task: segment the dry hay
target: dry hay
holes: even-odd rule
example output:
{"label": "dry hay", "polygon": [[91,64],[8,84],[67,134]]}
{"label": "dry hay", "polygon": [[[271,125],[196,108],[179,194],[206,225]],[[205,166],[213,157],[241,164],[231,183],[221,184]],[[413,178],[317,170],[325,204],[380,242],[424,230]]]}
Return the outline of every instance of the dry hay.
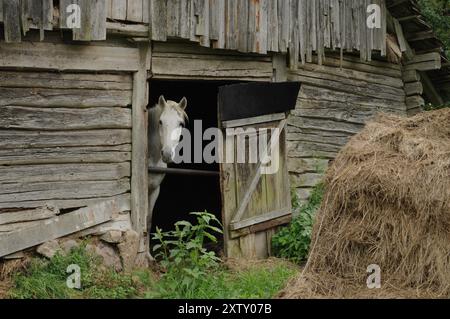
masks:
{"label": "dry hay", "polygon": [[[358,134],[344,147],[328,170],[325,179],[326,189],[323,202],[316,218],[309,260],[301,276],[292,281],[279,297],[288,298],[328,297],[337,298],[348,297],[361,298],[450,297],[450,108],[423,113],[411,118],[404,118],[391,115],[380,115]],[[381,289],[368,289],[366,283],[368,277],[367,266],[377,264],[381,269]]]}

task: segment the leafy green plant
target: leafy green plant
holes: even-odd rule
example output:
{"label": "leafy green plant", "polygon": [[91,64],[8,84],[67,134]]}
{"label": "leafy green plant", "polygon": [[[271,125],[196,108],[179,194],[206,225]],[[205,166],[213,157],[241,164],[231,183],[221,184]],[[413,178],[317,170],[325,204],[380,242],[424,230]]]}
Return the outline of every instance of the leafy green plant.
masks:
{"label": "leafy green plant", "polygon": [[215,216],[206,212],[195,212],[190,214],[196,216],[197,224],[194,225],[187,221],[180,221],[175,224],[175,230],[164,232],[158,227],[152,238],[159,243],[152,248],[156,252],[155,258],[159,260],[161,265],[166,271],[162,279],[167,284],[161,286],[160,297],[174,290],[187,292],[200,283],[209,270],[217,267],[220,260],[213,251],[208,251],[204,246],[206,239],[216,243],[217,239],[216,234],[222,234],[222,226]]}
{"label": "leafy green plant", "polygon": [[306,259],[308,254],[311,241],[311,236],[314,219],[315,214],[321,203],[323,195],[323,184],[318,184],[313,190],[307,203],[303,205],[300,204],[298,197],[294,194],[292,197],[292,203],[293,211],[296,216],[289,225],[283,228],[274,235],[272,239],[272,246],[275,256],[287,259],[296,263],[300,263]]}

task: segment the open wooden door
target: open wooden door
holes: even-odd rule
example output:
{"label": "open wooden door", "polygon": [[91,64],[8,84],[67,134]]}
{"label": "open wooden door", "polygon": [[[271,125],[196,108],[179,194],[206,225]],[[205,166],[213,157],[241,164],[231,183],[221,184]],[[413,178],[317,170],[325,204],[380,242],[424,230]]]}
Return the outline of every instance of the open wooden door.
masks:
{"label": "open wooden door", "polygon": [[248,83],[221,87],[219,91],[219,121],[225,141],[222,146],[221,163],[221,184],[223,208],[222,217],[224,229],[225,253],[227,257],[266,258],[271,254],[271,239],[276,227],[291,221],[291,200],[287,164],[286,133],[287,112],[295,107],[300,84],[295,82],[284,83]]}

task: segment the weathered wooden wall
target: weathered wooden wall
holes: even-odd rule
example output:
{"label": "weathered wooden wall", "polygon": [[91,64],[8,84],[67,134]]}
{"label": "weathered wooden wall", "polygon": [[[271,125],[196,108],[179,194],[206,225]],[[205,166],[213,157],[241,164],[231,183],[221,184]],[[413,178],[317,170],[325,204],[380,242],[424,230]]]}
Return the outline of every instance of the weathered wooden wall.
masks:
{"label": "weathered wooden wall", "polygon": [[[72,11],[67,12],[68,5],[75,3],[81,7],[81,28],[73,29],[73,40],[106,40],[107,20],[126,23],[137,23],[148,25],[147,35],[150,40],[165,41],[169,38],[187,39],[206,47],[264,54],[268,52],[290,53],[290,65],[295,68],[299,62],[311,62],[313,53],[317,53],[320,65],[327,49],[341,49],[347,51],[358,51],[362,60],[370,60],[373,50],[380,51],[383,56],[386,52],[386,11],[385,0],[189,0],[59,0],[59,7],[50,0],[28,0],[20,2],[13,0],[0,0],[0,21],[4,22],[5,41],[10,42],[19,42],[28,29],[41,29],[41,40],[44,36],[44,31],[56,27],[67,30],[67,18]],[[368,4],[378,4],[381,8],[381,29],[370,29],[366,27]]]}
{"label": "weathered wooden wall", "polygon": [[289,119],[288,141],[289,151],[288,165],[290,173],[291,187],[295,189],[300,199],[304,200],[309,197],[312,187],[320,181],[328,165],[329,160],[333,159],[348,139],[362,129],[365,122],[378,112],[389,112],[406,115],[408,107],[405,102],[406,96],[403,83],[401,66],[385,62],[373,61],[369,63],[362,63],[359,59],[346,56],[344,59],[343,68],[339,68],[339,57],[329,57],[324,62],[323,66],[311,63],[289,72],[288,79],[303,82],[296,109],[292,113]]}
{"label": "weathered wooden wall", "polygon": [[117,196],[129,196],[130,185],[131,133],[131,115],[132,81],[130,75],[107,74],[64,73],[31,71],[11,71],[1,70],[0,75],[0,209],[23,207],[37,207],[53,203],[59,208],[71,208],[84,206],[92,202]]}
{"label": "weathered wooden wall", "polygon": [[[151,39],[158,41],[166,41],[168,37],[176,37],[198,42],[203,46],[257,53],[276,52],[291,53],[291,66],[296,67],[298,61],[311,62],[313,52],[317,53],[320,64],[326,49],[334,49],[341,48],[346,51],[359,50],[362,60],[371,60],[372,50],[378,50],[384,55],[386,51],[386,39],[385,0],[274,0],[175,0],[171,1],[159,0],[150,0],[150,29]],[[367,6],[373,2],[381,7],[381,29],[366,28]]]}

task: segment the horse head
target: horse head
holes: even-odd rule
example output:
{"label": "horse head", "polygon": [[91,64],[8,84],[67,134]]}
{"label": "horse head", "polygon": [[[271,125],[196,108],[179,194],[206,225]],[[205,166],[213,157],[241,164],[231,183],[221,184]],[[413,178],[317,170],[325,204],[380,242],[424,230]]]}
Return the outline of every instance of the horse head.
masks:
{"label": "horse head", "polygon": [[161,145],[161,158],[165,163],[169,163],[173,162],[177,145],[179,144],[182,131],[187,119],[187,115],[185,111],[187,104],[187,100],[184,96],[179,103],[169,100],[165,100],[164,96],[160,96],[157,106],[161,108],[161,115],[159,119],[158,127]]}

